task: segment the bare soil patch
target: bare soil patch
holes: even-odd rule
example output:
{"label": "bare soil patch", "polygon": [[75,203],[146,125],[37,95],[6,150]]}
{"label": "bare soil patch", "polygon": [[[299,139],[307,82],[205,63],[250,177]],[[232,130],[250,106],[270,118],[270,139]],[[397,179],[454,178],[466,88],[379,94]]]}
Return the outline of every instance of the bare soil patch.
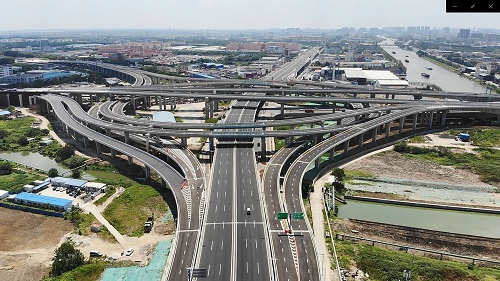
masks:
{"label": "bare soil patch", "polygon": [[480,176],[464,169],[459,169],[449,166],[443,166],[427,161],[407,158],[394,151],[388,151],[362,159],[363,160],[350,163],[344,166],[346,170],[359,170],[366,171],[378,177],[385,177],[397,179],[414,180],[449,183],[453,184],[459,182],[464,185],[480,185],[491,186],[480,181]]}
{"label": "bare soil patch", "polygon": [[0,275],[2,280],[16,280],[23,281],[40,280],[49,273],[51,261],[55,249],[61,242],[65,240],[65,235],[72,231],[73,227],[71,223],[61,218],[56,218],[14,210],[4,208],[0,208],[0,245]]}

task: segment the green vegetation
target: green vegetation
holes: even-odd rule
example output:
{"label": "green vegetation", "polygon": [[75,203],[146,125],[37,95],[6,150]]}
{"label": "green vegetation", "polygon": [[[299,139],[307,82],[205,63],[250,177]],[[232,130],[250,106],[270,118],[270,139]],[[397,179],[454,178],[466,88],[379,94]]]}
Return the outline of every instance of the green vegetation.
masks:
{"label": "green vegetation", "polygon": [[8,191],[20,191],[24,185],[31,182],[35,180],[40,180],[44,177],[37,175],[18,170],[13,170],[13,172],[9,175],[4,175],[0,176],[0,183],[1,189]]}
{"label": "green vegetation", "polygon": [[[0,151],[37,151],[39,146],[38,142],[43,137],[48,135],[49,131],[45,129],[41,130],[36,128],[31,128],[31,125],[36,118],[30,117],[25,118],[20,118],[9,120],[0,120]],[[33,141],[29,141],[28,139],[33,139]]]}
{"label": "green vegetation", "polygon": [[58,276],[65,272],[70,271],[84,264],[84,256],[80,250],[74,248],[73,244],[69,242],[63,242],[60,247],[55,250],[55,257],[53,258],[53,262],[51,272],[51,276]]}
{"label": "green vegetation", "polygon": [[[85,235],[87,236],[91,234],[91,228],[90,228],[93,223],[98,223],[98,220],[92,214],[88,214],[84,213],[80,208],[73,207],[70,212],[66,213],[64,219],[69,220],[73,224],[74,228],[74,234]],[[101,230],[98,234],[99,238],[100,238],[106,241],[114,242],[116,241],[114,237],[105,226],[101,226]]]}
{"label": "green vegetation", "polygon": [[6,161],[0,161],[0,175],[8,175],[12,173],[12,166],[10,162]]}
{"label": "green vegetation", "polygon": [[130,236],[135,236],[137,237],[143,235],[143,226],[149,215],[155,214],[155,217],[165,213],[167,210],[167,205],[160,193],[150,186],[140,184],[136,182],[128,187],[126,189],[121,195],[113,200],[113,202],[108,205],[103,214],[110,223],[121,233]]}
{"label": "green vegetation", "polygon": [[58,170],[54,168],[51,168],[48,172],[48,176],[52,178],[57,177],[59,174]]}
{"label": "green vegetation", "polygon": [[[51,277],[45,278],[41,281],[72,281],[76,280],[81,281],[92,281],[99,280],[100,275],[104,272],[105,268],[107,267],[108,263],[99,260],[89,263],[80,266],[57,277]],[[113,266],[117,266],[114,263]]]}
{"label": "green vegetation", "polygon": [[282,126],[278,126],[273,128],[273,130],[291,130],[292,128],[292,126],[286,125]]}
{"label": "green vegetation", "polygon": [[345,170],[345,181],[350,184],[352,184],[352,182],[354,179],[363,178],[367,178],[372,179],[376,178],[376,176],[368,172],[359,170]]}
{"label": "green vegetation", "polygon": [[83,165],[86,159],[87,158],[80,156],[74,155],[70,157],[63,161],[62,160],[62,164],[63,164],[69,168],[72,169],[79,167]]}
{"label": "green vegetation", "polygon": [[453,153],[450,149],[445,147],[427,148],[412,146],[408,146],[404,141],[394,146],[394,151],[402,153],[407,157],[430,161],[439,165],[452,166],[459,168],[470,170],[472,172],[480,175],[481,181],[488,183],[497,184],[500,182],[500,150],[489,148],[477,148],[473,150],[478,154],[470,153]]}
{"label": "green vegetation", "polygon": [[275,148],[276,152],[277,151],[283,147],[285,146],[285,140],[281,138],[274,138]]}
{"label": "green vegetation", "polygon": [[217,123],[218,122],[218,118],[208,118],[210,119],[206,119],[205,122],[206,123]]}
{"label": "green vegetation", "polygon": [[500,147],[500,129],[484,129],[478,128],[476,129],[468,130],[467,132],[469,133],[474,145],[482,147]]}
{"label": "green vegetation", "polygon": [[413,137],[409,139],[408,138],[408,143],[425,143],[426,140],[424,136],[417,136]]}
{"label": "green vegetation", "polygon": [[475,280],[481,281],[500,280],[500,268],[493,268],[479,267],[461,262],[436,260],[428,257],[423,257],[402,252],[394,251],[362,244],[357,244],[346,241],[336,241],[335,244],[339,259],[340,266],[346,268],[353,264],[370,275],[370,280],[397,280],[402,279],[403,270],[411,270],[412,274],[412,280],[419,280],[423,281],[430,280],[434,281]]}

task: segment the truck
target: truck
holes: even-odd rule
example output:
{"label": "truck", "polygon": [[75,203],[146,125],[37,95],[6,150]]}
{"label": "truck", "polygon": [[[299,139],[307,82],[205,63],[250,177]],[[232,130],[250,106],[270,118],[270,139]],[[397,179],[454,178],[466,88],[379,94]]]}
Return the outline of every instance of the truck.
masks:
{"label": "truck", "polygon": [[144,224],[144,232],[147,233],[151,232],[151,231],[153,227],[154,222],[154,218],[152,214],[151,216],[148,217],[148,219]]}
{"label": "truck", "polygon": [[314,109],[305,109],[304,112],[307,113],[314,113]]}

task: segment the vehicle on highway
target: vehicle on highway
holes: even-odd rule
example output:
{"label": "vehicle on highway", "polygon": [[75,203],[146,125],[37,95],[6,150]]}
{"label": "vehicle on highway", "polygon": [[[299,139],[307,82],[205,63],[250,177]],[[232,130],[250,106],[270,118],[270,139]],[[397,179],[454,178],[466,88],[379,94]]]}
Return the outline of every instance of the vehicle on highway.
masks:
{"label": "vehicle on highway", "polygon": [[248,216],[249,214],[250,216],[251,212],[250,208],[247,208],[246,210]]}
{"label": "vehicle on highway", "polygon": [[429,78],[430,76],[430,74],[425,73],[421,73],[421,77],[422,76],[426,78]]}

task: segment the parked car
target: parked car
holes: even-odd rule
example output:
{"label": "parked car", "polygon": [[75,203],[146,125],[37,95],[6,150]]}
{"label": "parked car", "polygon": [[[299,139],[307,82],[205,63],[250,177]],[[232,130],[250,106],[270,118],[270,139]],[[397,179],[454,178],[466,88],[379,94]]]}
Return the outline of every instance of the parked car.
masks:
{"label": "parked car", "polygon": [[134,249],[133,248],[129,248],[126,252],[125,255],[127,256],[131,256],[134,251]]}
{"label": "parked car", "polygon": [[99,251],[90,251],[90,257],[101,257],[103,254]]}

